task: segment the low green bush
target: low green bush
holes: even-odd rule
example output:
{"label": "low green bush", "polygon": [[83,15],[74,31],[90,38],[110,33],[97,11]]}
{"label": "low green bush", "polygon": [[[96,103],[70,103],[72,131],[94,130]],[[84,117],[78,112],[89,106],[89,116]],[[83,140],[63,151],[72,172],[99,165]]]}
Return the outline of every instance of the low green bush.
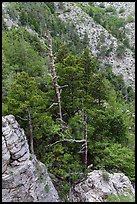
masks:
{"label": "low green bush", "polygon": [[107,199],[107,202],[135,202],[135,196],[133,195],[126,195],[128,196],[122,195],[117,196],[113,195],[109,195]]}

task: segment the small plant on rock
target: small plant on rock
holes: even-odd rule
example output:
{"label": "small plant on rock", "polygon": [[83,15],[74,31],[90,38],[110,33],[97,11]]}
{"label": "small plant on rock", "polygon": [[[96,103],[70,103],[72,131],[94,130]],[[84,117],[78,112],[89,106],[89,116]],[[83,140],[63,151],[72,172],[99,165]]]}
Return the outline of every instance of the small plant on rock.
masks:
{"label": "small plant on rock", "polygon": [[125,12],[125,9],[124,8],[120,8],[119,11],[119,13],[121,13]]}
{"label": "small plant on rock", "polygon": [[125,195],[127,196],[123,195],[118,195],[120,196],[113,195],[109,195],[107,198],[107,202],[135,202],[135,196],[133,195]]}
{"label": "small plant on rock", "polygon": [[125,50],[125,46],[123,45],[119,45],[117,48],[116,53],[118,58],[122,58],[124,56]]}
{"label": "small plant on rock", "polygon": [[103,180],[106,182],[109,182],[110,177],[109,179],[109,173],[105,172],[107,171],[102,171],[102,175],[101,175]]}
{"label": "small plant on rock", "polygon": [[47,194],[49,191],[49,187],[47,183],[45,186],[45,190]]}

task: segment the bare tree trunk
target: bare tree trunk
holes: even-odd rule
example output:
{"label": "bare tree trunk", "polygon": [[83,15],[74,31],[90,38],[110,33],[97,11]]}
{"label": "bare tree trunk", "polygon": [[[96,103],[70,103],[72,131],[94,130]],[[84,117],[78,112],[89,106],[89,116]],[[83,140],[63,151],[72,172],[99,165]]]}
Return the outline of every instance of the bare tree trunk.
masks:
{"label": "bare tree trunk", "polygon": [[50,63],[50,69],[53,82],[55,92],[58,105],[59,111],[59,116],[61,123],[62,121],[62,116],[61,103],[61,99],[59,90],[59,86],[57,80],[57,76],[55,66],[55,62],[54,57],[52,51],[52,39],[49,31],[47,30],[46,29],[46,34],[45,34],[47,38],[48,42],[48,52]]}
{"label": "bare tree trunk", "polygon": [[83,127],[84,137],[85,143],[84,147],[85,146],[84,156],[85,170],[87,167],[87,149],[88,151],[87,142],[87,118],[85,113],[84,112],[83,119]]}
{"label": "bare tree trunk", "polygon": [[29,109],[27,109],[28,122],[29,126],[29,134],[30,146],[30,150],[31,154],[35,155],[34,154],[33,138],[33,130],[31,117]]}

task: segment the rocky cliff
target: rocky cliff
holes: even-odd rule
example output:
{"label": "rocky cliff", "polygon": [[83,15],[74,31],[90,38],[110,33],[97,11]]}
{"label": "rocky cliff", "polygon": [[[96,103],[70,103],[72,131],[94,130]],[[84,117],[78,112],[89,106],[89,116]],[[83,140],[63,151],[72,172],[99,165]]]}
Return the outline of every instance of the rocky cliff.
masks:
{"label": "rocky cliff", "polygon": [[87,178],[73,187],[70,193],[70,198],[72,202],[106,202],[107,197],[110,195],[115,195],[117,198],[121,195],[128,196],[128,200],[130,197],[130,196],[134,196],[135,192],[135,191],[130,181],[127,176],[126,176],[122,173],[116,173],[110,174],[106,172],[99,170],[94,170],[94,171],[88,174]]}
{"label": "rocky cliff", "polygon": [[30,154],[29,151],[28,145],[24,131],[19,125],[15,119],[15,117],[11,115],[7,115],[9,116],[2,117],[2,201],[5,202],[59,202],[59,197],[57,192],[49,176],[46,168],[44,164],[43,164]]}

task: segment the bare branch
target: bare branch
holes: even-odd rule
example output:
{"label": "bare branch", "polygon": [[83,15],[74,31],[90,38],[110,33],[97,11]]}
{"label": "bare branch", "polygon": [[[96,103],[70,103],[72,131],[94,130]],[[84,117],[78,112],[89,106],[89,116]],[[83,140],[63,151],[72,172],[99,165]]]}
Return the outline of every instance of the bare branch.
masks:
{"label": "bare branch", "polygon": [[61,124],[63,124],[67,125],[67,123],[63,120],[59,118],[57,118],[58,122],[59,120]]}
{"label": "bare branch", "polygon": [[93,167],[93,164],[90,164],[87,168],[89,169]]}
{"label": "bare branch", "polygon": [[25,119],[17,115],[17,117],[21,119],[22,120],[27,121],[29,119]]}
{"label": "bare branch", "polygon": [[86,151],[83,150],[82,152],[81,150],[77,153],[84,153]]}
{"label": "bare branch", "polygon": [[85,142],[85,139],[80,140],[72,139],[64,139],[60,140],[48,145],[45,147],[49,147],[61,142],[71,142],[80,143]]}
{"label": "bare branch", "polygon": [[47,110],[47,111],[53,107],[54,105],[58,105],[58,103],[53,103]]}
{"label": "bare branch", "polygon": [[62,85],[64,86],[59,86],[59,90],[61,87],[61,89],[69,86],[67,85]]}
{"label": "bare branch", "polygon": [[84,145],[80,150],[81,151],[85,150],[86,146],[85,148],[85,142]]}

